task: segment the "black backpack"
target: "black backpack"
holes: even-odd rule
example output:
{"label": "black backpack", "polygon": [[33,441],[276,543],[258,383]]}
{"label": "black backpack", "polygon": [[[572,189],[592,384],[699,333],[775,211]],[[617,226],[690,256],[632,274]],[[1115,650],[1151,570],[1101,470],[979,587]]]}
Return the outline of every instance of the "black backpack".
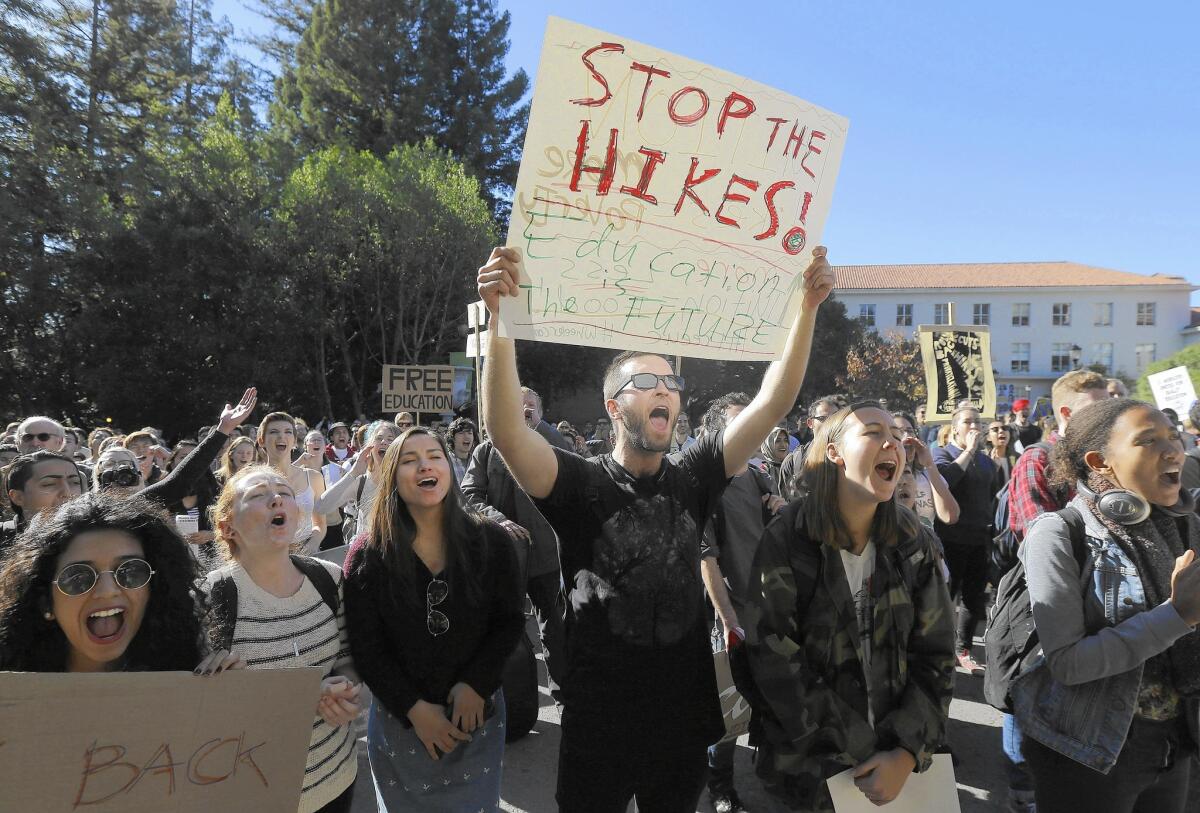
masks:
{"label": "black backpack", "polygon": [[[238,606],[237,587],[232,577],[224,576],[213,584],[209,598],[215,625],[209,632],[214,649],[231,650]],[[339,611],[337,582],[320,560],[292,554],[290,558],[294,564],[314,586],[336,619]]]}
{"label": "black backpack", "polygon": [[[996,588],[996,600],[989,614],[988,626],[985,635],[987,666],[984,676],[984,696],[988,703],[1002,712],[1012,713],[1010,689],[1013,682],[1024,670],[1040,649],[1040,642],[1034,622],[1024,564],[1019,560],[1000,580]],[[1081,577],[1089,561],[1090,553],[1082,517],[1072,505],[1056,512],[1066,523],[1069,530],[1073,554],[1079,566]]]}

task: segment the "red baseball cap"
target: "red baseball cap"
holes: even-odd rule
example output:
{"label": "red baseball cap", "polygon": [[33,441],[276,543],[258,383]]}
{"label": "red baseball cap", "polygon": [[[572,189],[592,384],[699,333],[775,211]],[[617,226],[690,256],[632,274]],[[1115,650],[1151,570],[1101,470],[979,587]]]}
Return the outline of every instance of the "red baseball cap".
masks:
{"label": "red baseball cap", "polygon": [[1012,405],[1012,411],[1015,412],[1029,408],[1030,404],[1029,400],[1021,398],[1014,401]]}

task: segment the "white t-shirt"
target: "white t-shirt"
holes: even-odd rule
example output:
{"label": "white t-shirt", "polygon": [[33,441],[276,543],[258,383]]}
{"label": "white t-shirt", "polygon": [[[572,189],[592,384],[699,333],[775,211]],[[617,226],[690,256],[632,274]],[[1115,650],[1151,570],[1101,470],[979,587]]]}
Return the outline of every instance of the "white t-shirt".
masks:
{"label": "white t-shirt", "polygon": [[936,509],[932,489],[928,476],[925,472],[919,472],[915,474],[916,488],[916,495],[914,509],[922,523],[928,528],[933,529],[936,516]]}
{"label": "white t-shirt", "polygon": [[349,448],[339,449],[337,446],[332,447],[334,455],[339,461],[344,460],[350,455]]}
{"label": "white t-shirt", "polygon": [[[875,563],[875,545],[871,539],[860,555],[856,555],[844,549],[840,552],[850,591],[854,601],[856,612],[856,618],[863,655],[864,685],[866,684],[869,698],[871,693],[871,647],[873,628],[873,614],[874,608],[870,590]],[[874,726],[873,713],[868,705],[868,721]]]}

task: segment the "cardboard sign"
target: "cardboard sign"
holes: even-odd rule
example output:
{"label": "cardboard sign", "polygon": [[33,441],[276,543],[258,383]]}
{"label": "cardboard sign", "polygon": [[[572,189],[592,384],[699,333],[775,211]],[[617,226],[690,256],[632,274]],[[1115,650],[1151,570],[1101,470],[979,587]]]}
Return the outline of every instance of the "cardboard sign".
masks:
{"label": "cardboard sign", "polygon": [[735,740],[742,735],[748,733],[751,715],[751,707],[737,690],[732,675],[727,651],[722,650],[714,653],[714,663],[722,714],[726,732],[721,742]]}
{"label": "cardboard sign", "polygon": [[1181,418],[1186,417],[1192,404],[1197,400],[1193,382],[1186,366],[1179,366],[1164,371],[1148,375],[1147,379],[1156,402],[1159,409],[1172,408]]}
{"label": "cardboard sign", "polygon": [[502,301],[499,323],[502,336],[718,359],[767,360],[778,357],[800,305],[803,273],[824,229],[848,128],[848,120],[793,96],[714,67],[552,16],[548,22],[514,199],[507,245],[521,250],[523,296]]}
{"label": "cardboard sign", "polygon": [[383,413],[402,411],[444,413],[453,412],[455,381],[455,367],[447,365],[406,366],[385,365],[383,369],[382,408]]}
{"label": "cardboard sign", "polygon": [[483,301],[473,302],[467,305],[467,324],[468,332],[466,337],[467,341],[465,353],[468,358],[481,358],[486,355],[486,350],[489,332],[487,329],[489,313]]}
{"label": "cardboard sign", "polygon": [[[890,813],[961,813],[952,761],[950,754],[935,754],[931,768],[923,773],[914,773],[908,776],[898,797],[883,808]],[[853,782],[852,769],[828,778],[827,783],[836,813],[878,813],[880,808],[868,800]]]}
{"label": "cardboard sign", "polygon": [[322,673],[314,669],[241,670],[203,678],[187,673],[37,674],[0,672],[0,785],[4,809],[53,813],[87,810],[99,813],[165,813],[173,811],[296,813]]}
{"label": "cardboard sign", "polygon": [[926,422],[948,422],[960,401],[969,400],[980,412],[982,418],[992,419],[996,412],[996,389],[990,355],[990,334],[986,326],[919,326],[919,337],[927,389]]}

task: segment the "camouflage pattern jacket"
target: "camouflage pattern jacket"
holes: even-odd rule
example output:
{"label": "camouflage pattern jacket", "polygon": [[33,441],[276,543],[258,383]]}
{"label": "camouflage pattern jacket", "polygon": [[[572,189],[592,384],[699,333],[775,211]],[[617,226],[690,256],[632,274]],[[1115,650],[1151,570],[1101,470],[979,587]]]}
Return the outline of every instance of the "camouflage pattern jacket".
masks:
{"label": "camouflage pattern jacket", "polygon": [[[833,810],[824,780],[870,757],[875,752],[903,746],[915,756],[918,772],[928,769],[933,751],[942,744],[952,694],[954,670],[954,616],[951,600],[935,554],[935,540],[914,521],[916,535],[889,549],[877,545],[874,574],[870,582],[873,610],[870,698],[866,689],[856,610],[838,549],[807,537],[798,500],[787,506],[765,532],[755,558],[752,583],[762,586],[751,595],[746,624],[748,661],[758,695],[755,712],[759,743],[758,772],[771,792],[797,810]],[[874,729],[869,722],[868,701],[874,716]]]}

